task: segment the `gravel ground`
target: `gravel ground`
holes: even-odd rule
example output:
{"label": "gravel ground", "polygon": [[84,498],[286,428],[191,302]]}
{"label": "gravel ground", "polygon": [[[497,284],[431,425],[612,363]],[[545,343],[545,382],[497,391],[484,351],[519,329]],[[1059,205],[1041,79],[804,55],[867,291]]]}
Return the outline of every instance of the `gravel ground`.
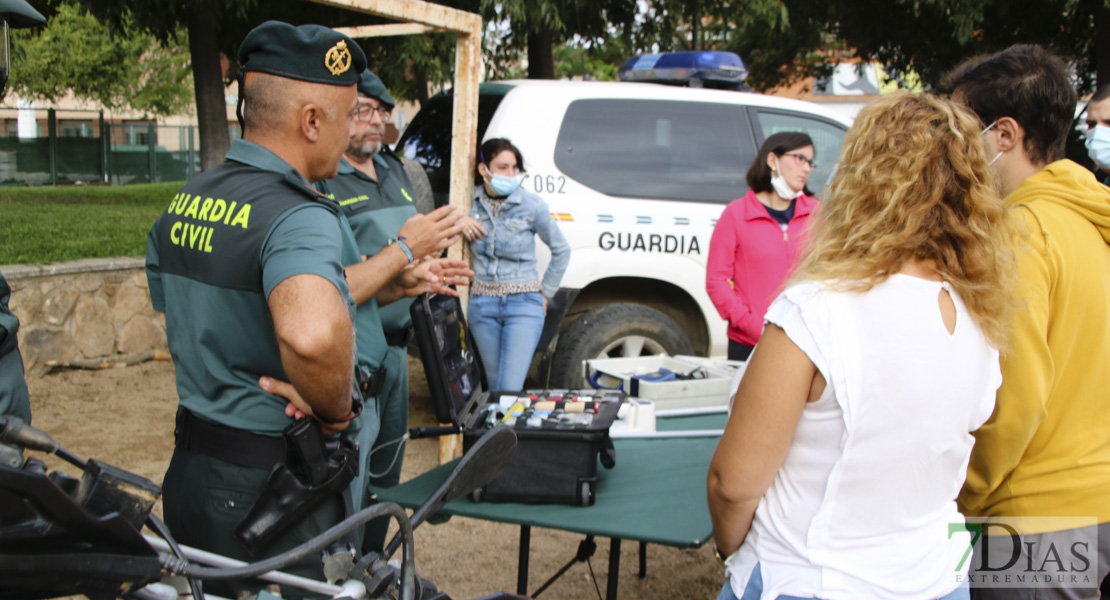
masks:
{"label": "gravel ground", "polygon": [[[160,483],[172,451],[173,416],[176,408],[173,367],[167,362],[149,362],[136,366],[96,371],[69,371],[48,375],[28,373],[35,427],[45,430],[70,451],[83,458],[92,457],[126,469]],[[515,592],[518,526],[455,517],[441,525],[426,524],[416,530],[417,571],[455,599],[479,598],[497,591]],[[708,546],[695,551],[649,545],[647,578],[637,578],[637,543],[624,543],[621,550],[619,599],[715,598],[724,580],[723,572]],[[601,598],[605,594],[609,544],[607,539],[598,539],[598,550],[589,563],[577,563],[540,597],[553,600]],[[529,590],[534,590],[574,557],[582,536],[534,527],[532,533]],[[411,426],[435,424],[424,376],[418,360],[410,359],[411,402],[410,419]],[[415,440],[407,445],[403,481],[434,467],[439,459],[437,440]],[[50,460],[51,467],[73,472],[72,467]]]}

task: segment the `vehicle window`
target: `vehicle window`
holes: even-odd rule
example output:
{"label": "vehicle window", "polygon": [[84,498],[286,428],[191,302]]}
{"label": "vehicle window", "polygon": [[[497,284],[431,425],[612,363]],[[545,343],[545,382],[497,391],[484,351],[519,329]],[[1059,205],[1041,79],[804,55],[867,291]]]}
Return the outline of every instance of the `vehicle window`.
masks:
{"label": "vehicle window", "polygon": [[807,133],[814,142],[816,168],[811,173],[807,186],[817,197],[823,199],[823,194],[838,161],[841,147],[846,130],[843,126],[802,114],[774,111],[757,110],[757,121],[762,130],[761,141],[774,133],[790,131],[801,131]]}
{"label": "vehicle window", "polygon": [[673,200],[706,201],[726,203],[746,194],[745,173],[756,153],[753,136],[743,106],[698,102],[621,99],[588,99],[574,101],[569,105],[558,136],[554,159],[556,166],[569,177],[606,195]]}
{"label": "vehicle window", "polygon": [[[453,96],[446,94],[439,94],[429,100],[427,106],[421,109],[406,129],[397,146],[398,154],[407,158],[416,160],[423,165],[428,174],[430,184],[438,206],[443,204],[449,192],[451,145],[453,126]],[[481,140],[498,106],[504,97],[503,93],[479,95],[477,140]]]}

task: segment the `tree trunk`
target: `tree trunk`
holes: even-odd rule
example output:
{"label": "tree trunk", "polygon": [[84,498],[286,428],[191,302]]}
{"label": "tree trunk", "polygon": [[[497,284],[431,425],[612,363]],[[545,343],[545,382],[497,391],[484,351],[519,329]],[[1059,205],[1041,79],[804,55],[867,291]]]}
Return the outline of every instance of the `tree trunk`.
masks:
{"label": "tree trunk", "polygon": [[1100,2],[1095,15],[1095,34],[1094,47],[1097,89],[1110,84],[1110,8],[1106,7],[1104,3]]}
{"label": "tree trunk", "polygon": [[187,21],[200,139],[200,151],[201,169],[205,170],[221,163],[230,147],[230,137],[227,120],[222,70],[214,25],[209,17],[190,10]]}
{"label": "tree trunk", "polygon": [[695,0],[693,5],[692,24],[692,49],[695,51],[701,51],[701,19],[699,3]]}
{"label": "tree trunk", "polygon": [[552,35],[549,27],[545,24],[540,26],[540,31],[529,31],[527,40],[528,74],[528,79],[555,79],[552,42]]}
{"label": "tree trunk", "polygon": [[414,76],[417,96],[417,100],[421,108],[427,105],[429,98],[427,71],[422,67],[416,67],[414,70]]}

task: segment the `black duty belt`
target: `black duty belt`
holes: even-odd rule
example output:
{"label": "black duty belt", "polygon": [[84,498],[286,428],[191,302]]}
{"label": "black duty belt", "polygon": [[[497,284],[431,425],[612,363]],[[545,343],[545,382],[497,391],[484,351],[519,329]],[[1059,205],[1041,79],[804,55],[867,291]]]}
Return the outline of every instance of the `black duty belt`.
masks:
{"label": "black duty belt", "polygon": [[392,332],[385,332],[386,341],[388,345],[393,346],[404,347],[408,345],[413,336],[413,327],[408,327],[406,328]]}
{"label": "black duty belt", "polygon": [[361,365],[357,369],[356,374],[358,381],[359,388],[364,399],[368,399],[379,395],[383,389],[386,377],[386,368],[383,364],[377,371]]}
{"label": "black duty belt", "polygon": [[179,407],[176,418],[175,437],[176,445],[178,449],[204,454],[243,467],[263,469],[269,470],[276,464],[285,463],[287,451],[285,440],[281,437],[265,436],[218,424],[199,418],[186,408]]}

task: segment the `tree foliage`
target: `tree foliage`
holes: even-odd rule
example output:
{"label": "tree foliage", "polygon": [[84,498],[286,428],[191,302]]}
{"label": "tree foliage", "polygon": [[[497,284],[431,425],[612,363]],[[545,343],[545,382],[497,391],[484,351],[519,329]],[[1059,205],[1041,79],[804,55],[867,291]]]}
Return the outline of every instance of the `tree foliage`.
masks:
{"label": "tree foliage", "polygon": [[358,39],[359,44],[367,52],[369,68],[381,77],[393,96],[399,100],[415,100],[422,104],[427,101],[429,85],[439,87],[452,81],[455,68],[455,53],[456,37],[449,33],[431,33],[427,34]]}
{"label": "tree foliage", "polygon": [[[731,50],[740,53],[751,70],[750,82],[758,89],[767,89],[814,73],[818,67],[815,48],[822,48],[829,39],[822,9],[826,3],[819,0],[806,0],[796,19],[784,0],[749,0],[742,2],[719,0],[647,0],[639,1],[611,0],[591,5],[578,0],[482,0],[482,13],[486,21],[505,24],[503,28],[493,28],[487,36],[487,75],[495,79],[520,74],[520,60],[524,47],[537,41],[536,32],[547,28],[555,47],[553,76],[562,77],[581,74],[584,65],[587,76],[599,79],[614,79],[616,68],[630,56],[649,52],[709,49]],[[537,77],[537,70],[529,64],[528,77]]]}
{"label": "tree foliage", "polygon": [[[1074,65],[1081,91],[1091,91],[1097,78],[1110,84],[1110,34],[1099,35],[1099,29],[1110,29],[1110,0],[1042,0],[1033,3],[1005,0],[657,0],[435,0],[440,4],[481,14],[487,24],[483,38],[483,56],[487,79],[514,77],[568,77],[583,74],[596,79],[612,79],[622,60],[639,53],[704,48],[736,51],[749,67],[749,85],[763,91],[815,75],[825,75],[846,56],[882,62],[896,78],[916,75],[927,88],[943,89],[943,76],[960,61],[978,53],[995,51],[1017,42],[1039,42],[1064,56]],[[108,26],[118,39],[127,39],[135,31],[147,33],[167,47],[180,47],[195,28],[234,63],[239,42],[252,27],[270,18],[297,24],[318,23],[336,27],[386,22],[381,19],[304,0],[263,1],[256,0],[38,0],[49,10],[77,1]],[[371,63],[398,99],[426,100],[428,86],[449,83],[454,71],[455,37],[447,33],[359,40]],[[193,73],[197,83],[197,99],[210,96],[208,109],[198,112],[204,141],[205,122],[223,120],[222,86],[210,84],[213,79],[230,80],[237,65],[225,74],[212,56],[199,66],[194,49]],[[105,44],[89,42],[88,60],[107,50]],[[72,60],[73,68],[95,73],[84,56]],[[143,62],[158,63],[158,55],[145,48]],[[132,63],[122,59],[109,62],[117,71]],[[74,43],[73,55],[86,44],[83,39]],[[148,75],[131,78],[137,81],[152,81]],[[156,106],[163,100],[151,99],[147,105]]]}
{"label": "tree foliage", "polygon": [[589,80],[604,81],[615,81],[618,77],[618,68],[628,56],[628,46],[618,38],[603,45],[596,45],[587,49],[580,44],[567,43],[555,48],[554,55],[556,77],[560,79],[569,79],[578,77]]}
{"label": "tree foliage", "polygon": [[479,9],[485,21],[494,25],[491,35],[493,42],[486,45],[487,50],[492,50],[492,74],[496,76],[513,66],[522,51],[528,51],[528,76],[534,78],[551,78],[555,76],[553,47],[561,46],[573,37],[587,47],[599,45],[619,31],[626,37],[630,34],[637,12],[638,2],[633,0],[481,0]]}
{"label": "tree foliage", "polygon": [[641,48],[653,45],[663,52],[700,49],[733,51],[741,56],[749,70],[748,84],[757,90],[767,90],[812,75],[818,66],[816,51],[833,42],[827,34],[827,2],[823,0],[800,0],[793,2],[782,0],[750,0],[746,2],[732,2],[721,0],[658,0],[649,3],[636,45]]}
{"label": "tree foliage", "polygon": [[152,35],[165,44],[181,44],[180,34],[193,15],[201,15],[215,30],[218,50],[234,63],[239,44],[250,30],[267,20],[275,19],[298,25],[311,23],[337,27],[384,23],[382,19],[348,10],[326,6],[305,0],[286,0],[279,2],[268,2],[257,0],[238,0],[234,2],[223,0],[79,0],[88,10],[116,32],[133,27]]}
{"label": "tree foliage", "polygon": [[75,97],[96,102],[109,109],[129,108],[150,115],[173,115],[189,110],[192,104],[192,87],[188,55],[178,47],[164,48],[150,35],[135,32],[134,28],[127,26],[119,33],[109,32],[92,16],[73,4],[58,5],[45,27],[14,31],[13,44],[16,48],[13,59],[14,78],[11,86],[20,96],[53,102],[71,92]]}
{"label": "tree foliage", "polygon": [[1110,33],[1099,35],[1100,30],[1110,31],[1110,0],[1040,0],[1036,2],[1015,2],[1011,0],[746,0],[646,0],[638,4],[640,12],[630,33],[622,36],[633,52],[702,49],[732,50],[741,55],[750,70],[749,84],[759,91],[795,82],[806,76],[825,74],[830,65],[846,57],[882,62],[898,78],[918,76],[927,88],[943,89],[944,75],[963,60],[977,54],[996,51],[1016,43],[1039,43],[1064,56],[1075,68],[1079,90],[1092,91],[1096,80],[1110,85]]}
{"label": "tree foliage", "polygon": [[[201,165],[206,169],[221,162],[230,144],[224,100],[223,82],[237,71],[235,61],[239,43],[252,28],[269,19],[277,19],[294,24],[317,23],[335,27],[376,23],[382,20],[350,11],[299,0],[268,2],[256,0],[240,0],[233,2],[222,0],[79,0],[88,10],[115,32],[125,31],[132,27],[152,35],[166,46],[182,44],[180,32],[186,30],[192,42],[189,46],[200,135]],[[222,68],[220,53],[230,59],[232,68],[226,72]]]}
{"label": "tree foliage", "polygon": [[[1106,47],[1110,32],[1100,35],[1096,23],[1100,11],[1105,13],[1108,3],[1104,0],[1040,0],[1036,2],[1013,2],[1009,0],[836,0],[833,4],[837,20],[830,23],[830,31],[864,58],[877,60],[902,73],[915,71],[927,86],[942,89],[945,74],[966,58],[979,54],[997,51],[1017,43],[1038,43],[1066,58],[1074,66],[1080,91],[1091,91],[1099,69],[1110,70],[1110,64],[1098,65],[1099,46]],[[1110,83],[1104,74],[1104,83]]]}

